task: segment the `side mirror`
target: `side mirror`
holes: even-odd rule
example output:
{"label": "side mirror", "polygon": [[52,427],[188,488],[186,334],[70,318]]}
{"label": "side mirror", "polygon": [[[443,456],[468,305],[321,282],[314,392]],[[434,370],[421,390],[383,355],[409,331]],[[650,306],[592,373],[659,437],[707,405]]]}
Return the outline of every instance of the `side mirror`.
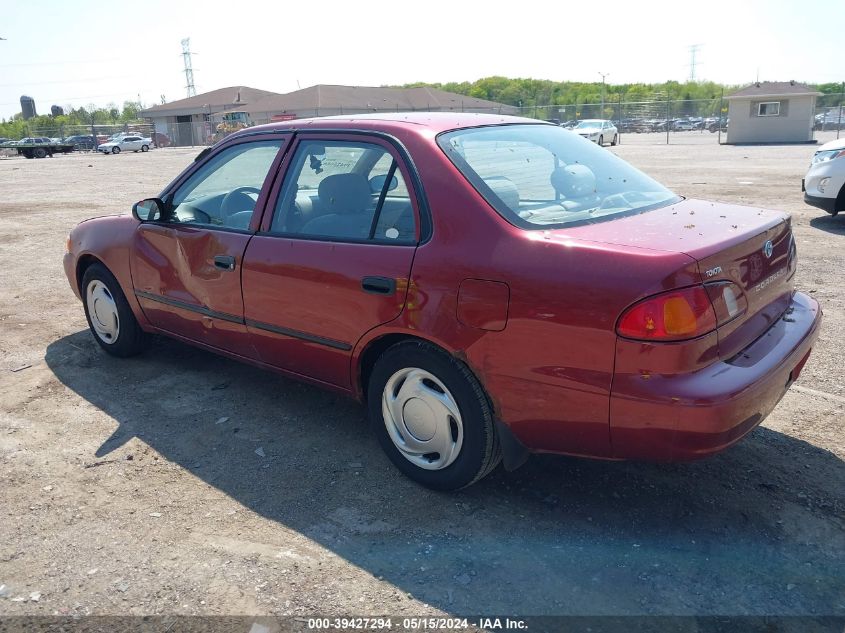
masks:
{"label": "side mirror", "polygon": [[[374,176],[369,179],[370,188],[372,193],[380,193],[383,189],[387,178],[386,174]],[[387,191],[393,191],[398,185],[398,178],[394,175],[391,180]]]}
{"label": "side mirror", "polygon": [[155,198],[150,198],[135,203],[132,208],[132,213],[135,218],[141,222],[156,221],[163,220],[165,204],[161,199]]}

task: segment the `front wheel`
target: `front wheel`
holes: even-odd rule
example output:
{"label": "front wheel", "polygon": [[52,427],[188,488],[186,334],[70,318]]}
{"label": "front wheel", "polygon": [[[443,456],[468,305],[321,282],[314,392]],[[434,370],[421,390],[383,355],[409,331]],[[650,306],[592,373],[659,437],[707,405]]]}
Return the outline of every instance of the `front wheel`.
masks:
{"label": "front wheel", "polygon": [[435,490],[456,490],[470,485],[490,473],[500,461],[501,453],[489,402],[477,380],[465,366],[451,356],[424,342],[410,341],[391,346],[376,362],[368,386],[368,400],[369,416],[382,448],[397,468],[414,481]]}
{"label": "front wheel", "polygon": [[604,142],[603,136],[599,136],[597,144],[600,146],[603,146]]}
{"label": "front wheel", "polygon": [[611,142],[611,146],[616,146],[618,143],[618,134],[615,134]]}
{"label": "front wheel", "polygon": [[147,145],[142,145],[141,150],[142,152],[146,152],[149,151],[149,146]]}
{"label": "front wheel", "polygon": [[97,343],[109,354],[120,357],[132,356],[142,351],[146,345],[146,335],[140,327],[117,280],[107,268],[100,264],[93,264],[85,271],[81,287],[86,318],[90,329]]}
{"label": "front wheel", "polygon": [[121,150],[120,147],[116,146],[111,149],[113,154],[119,154]]}

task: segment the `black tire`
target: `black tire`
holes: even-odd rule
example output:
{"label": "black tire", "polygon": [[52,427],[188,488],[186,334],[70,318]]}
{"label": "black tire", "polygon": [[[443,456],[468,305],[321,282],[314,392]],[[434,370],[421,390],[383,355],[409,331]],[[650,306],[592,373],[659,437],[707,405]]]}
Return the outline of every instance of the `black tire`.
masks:
{"label": "black tire", "polygon": [[111,151],[114,154],[119,154],[121,151],[120,147],[116,146],[114,146]]}
{"label": "black tire", "polygon": [[146,152],[150,149],[148,145],[144,144],[146,145],[142,145],[141,150],[142,152]]}
{"label": "black tire", "polygon": [[615,134],[611,142],[611,146],[616,146],[618,142],[618,134]]}
{"label": "black tire", "polygon": [[34,149],[33,153],[35,158],[44,158],[47,156],[47,152],[45,148],[44,148],[39,147]]}
{"label": "black tire", "polygon": [[[428,488],[444,491],[456,490],[469,486],[489,474],[501,461],[501,450],[494,423],[491,405],[479,382],[464,364],[432,345],[419,341],[406,341],[395,345],[386,350],[375,363],[368,385],[368,408],[370,421],[384,451],[396,467],[409,478]],[[382,396],[388,381],[395,373],[406,368],[420,368],[432,374],[446,386],[457,404],[463,424],[463,442],[457,457],[451,464],[439,470],[428,470],[414,464],[399,451],[388,433],[382,411]]]}
{"label": "black tire", "polygon": [[597,143],[600,147],[602,147],[604,142],[603,135],[600,135],[600,136]]}
{"label": "black tire", "polygon": [[[144,350],[147,344],[147,336],[140,327],[117,280],[107,268],[99,263],[95,263],[88,267],[84,274],[80,288],[87,322],[92,334],[99,345],[109,354],[118,357],[129,357],[137,354]],[[89,285],[98,280],[106,287],[116,306],[119,325],[119,331],[113,342],[106,342],[96,331],[89,312],[88,291]]]}

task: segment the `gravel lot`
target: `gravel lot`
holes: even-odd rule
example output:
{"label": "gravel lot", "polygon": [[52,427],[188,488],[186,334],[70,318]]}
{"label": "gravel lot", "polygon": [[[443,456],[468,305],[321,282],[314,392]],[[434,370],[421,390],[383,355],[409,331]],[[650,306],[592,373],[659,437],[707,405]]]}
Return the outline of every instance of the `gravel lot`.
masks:
{"label": "gravel lot", "polygon": [[834,218],[803,204],[800,184],[814,146],[719,147],[711,134],[674,134],[672,146],[658,145],[657,135],[627,135],[614,151],[683,195],[787,210],[793,214],[799,253],[798,286],[822,301],[826,325],[800,379],[765,423],[735,448],[704,462],[676,465],[600,462],[548,456],[535,457],[514,474],[501,471],[458,494],[436,494],[413,485],[391,466],[366,428],[362,407],[322,391],[167,340],[158,340],[150,352],[131,360],[112,359],[100,351],[87,330],[81,306],[68,287],[61,264],[66,234],[75,223],[90,216],[127,211],[133,201],[157,193],[200,149],[172,149],[115,156],[77,154],[42,160],[0,159],[0,390],[0,613],[13,615],[90,614],[483,614],[845,615],[845,469],[843,353],[845,346],[845,217]]}

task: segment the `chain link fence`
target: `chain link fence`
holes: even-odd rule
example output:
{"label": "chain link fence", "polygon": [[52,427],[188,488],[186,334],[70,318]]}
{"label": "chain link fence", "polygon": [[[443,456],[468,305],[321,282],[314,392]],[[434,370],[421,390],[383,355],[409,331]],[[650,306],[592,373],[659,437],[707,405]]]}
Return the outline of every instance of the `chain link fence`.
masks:
{"label": "chain link fence", "polygon": [[96,146],[118,136],[140,136],[144,138],[151,138],[155,147],[165,147],[171,144],[168,138],[160,134],[156,134],[154,126],[146,121],[125,122],[127,123],[71,125],[58,124],[48,127],[26,127],[20,139],[11,139],[15,141],[27,138],[47,138],[56,143],[70,143],[74,144],[76,151],[95,151]]}
{"label": "chain link fence", "polygon": [[[553,122],[566,127],[575,127],[579,121],[587,119],[606,119],[614,122],[621,140],[624,136],[632,134],[640,135],[636,141],[643,143],[667,144],[693,139],[692,134],[696,133],[703,137],[699,141],[712,138],[713,142],[722,142],[729,123],[728,114],[728,102],[720,98],[691,100],[662,98],[659,94],[656,98],[645,101],[626,101],[609,99],[602,103],[584,103],[541,105],[520,107],[502,106],[502,113],[513,114]],[[243,128],[244,124],[234,125],[209,117],[202,117],[207,120],[184,122],[170,122],[156,126],[146,121],[106,124],[80,125],[59,125],[42,129],[26,129],[26,137],[45,137],[58,140],[86,138],[90,141],[81,144],[80,150],[95,149],[100,144],[117,135],[137,135],[151,138],[155,147],[182,147],[210,145],[231,133]],[[818,99],[812,127],[821,141],[845,136],[845,94],[831,94]],[[315,112],[296,113],[296,118],[313,117]],[[250,120],[246,125],[256,124]]]}
{"label": "chain link fence", "polygon": [[693,132],[714,135],[714,140],[719,140],[728,125],[727,102],[720,98],[692,100],[654,99],[646,101],[606,101],[602,103],[581,103],[521,108],[522,115],[554,122],[565,127],[574,127],[584,119],[605,119],[614,122],[620,136],[627,134],[647,134],[656,143],[670,143],[680,134],[688,135]]}

